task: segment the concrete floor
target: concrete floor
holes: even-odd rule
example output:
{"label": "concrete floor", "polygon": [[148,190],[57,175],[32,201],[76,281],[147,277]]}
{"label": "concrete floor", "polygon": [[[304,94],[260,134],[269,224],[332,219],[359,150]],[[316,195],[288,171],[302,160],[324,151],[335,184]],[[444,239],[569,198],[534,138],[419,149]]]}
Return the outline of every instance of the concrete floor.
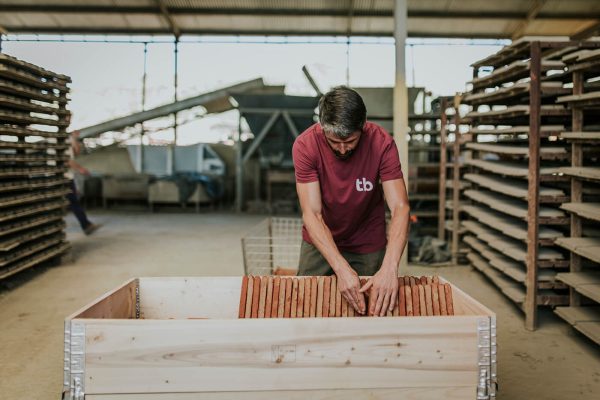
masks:
{"label": "concrete floor", "polygon": [[[131,277],[146,276],[240,275],[242,271],[241,235],[264,217],[219,213],[195,214],[154,214],[131,212],[92,212],[93,220],[105,225],[95,236],[87,237],[82,234],[72,217],[68,218],[68,235],[73,247],[71,259],[61,266],[27,271],[0,284],[0,398],[59,399],[62,388],[63,318],[85,304]],[[437,268],[425,267],[408,267],[411,274],[441,274],[498,314],[498,372],[500,387],[498,399],[522,400],[541,399],[596,399],[600,389],[600,349],[570,328],[550,311],[542,311],[540,329],[533,333],[524,330],[522,313],[478,273],[466,266]]]}

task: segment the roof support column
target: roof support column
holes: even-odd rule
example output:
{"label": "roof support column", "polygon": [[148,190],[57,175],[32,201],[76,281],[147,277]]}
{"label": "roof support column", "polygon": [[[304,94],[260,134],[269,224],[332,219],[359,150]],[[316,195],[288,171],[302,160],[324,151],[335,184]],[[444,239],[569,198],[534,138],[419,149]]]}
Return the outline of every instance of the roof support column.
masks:
{"label": "roof support column", "polygon": [[[176,170],[176,162],[175,149],[177,145],[178,128],[177,115],[177,111],[175,111],[173,115],[173,119],[174,139],[172,145],[170,149],[171,155],[169,164],[168,169],[169,174],[171,175],[175,174]],[[178,55],[179,37],[176,35],[174,45],[174,103],[178,102],[178,93],[177,95],[178,87]]]}
{"label": "roof support column", "polygon": [[[405,46],[407,34],[407,0],[395,0],[394,21],[395,55],[395,75],[393,123],[393,130],[394,138],[398,148],[405,182],[408,189],[408,144],[407,140],[408,128],[408,103],[405,66],[406,61],[405,56]],[[400,267],[405,268],[407,264],[407,249],[405,249],[401,260]]]}

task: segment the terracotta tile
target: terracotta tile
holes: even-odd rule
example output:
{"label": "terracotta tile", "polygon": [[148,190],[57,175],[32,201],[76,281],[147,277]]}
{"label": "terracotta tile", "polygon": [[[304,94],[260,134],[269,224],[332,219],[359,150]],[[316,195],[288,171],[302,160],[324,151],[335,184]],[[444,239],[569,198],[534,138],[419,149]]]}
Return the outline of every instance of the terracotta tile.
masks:
{"label": "terracotta tile", "polygon": [[303,278],[299,278],[298,281],[298,291],[297,300],[296,317],[301,318],[303,317],[304,303],[305,283],[305,279]]}
{"label": "terracotta tile", "polygon": [[426,315],[431,316],[433,316],[433,312],[432,293],[432,285],[428,284],[424,286],[425,291],[426,309]]}
{"label": "terracotta tile", "polygon": [[447,310],[446,298],[444,286],[445,285],[442,284],[438,285],[439,294],[440,308],[440,312],[441,316],[448,315]]}
{"label": "terracotta tile", "polygon": [[280,285],[281,279],[279,276],[275,276],[273,280],[273,292],[271,310],[271,317],[274,318],[278,317],[279,298],[280,290]]}
{"label": "terracotta tile", "polygon": [[268,276],[270,277],[267,277],[267,291],[266,295],[265,312],[265,318],[271,318],[271,313],[273,294],[273,288],[274,280],[272,276]]}
{"label": "terracotta tile", "polygon": [[399,316],[406,316],[406,306],[405,287],[404,280],[401,276],[399,279],[399,296],[398,306]]}
{"label": "terracotta tile", "polygon": [[245,318],[251,318],[253,295],[254,281],[252,276],[249,276],[247,294],[246,299],[245,314]]}
{"label": "terracotta tile", "polygon": [[240,298],[239,311],[238,318],[243,318],[245,317],[245,313],[246,299],[248,287],[248,276],[243,276],[242,281]]}
{"label": "terracotta tile", "polygon": [[413,278],[411,278],[411,287],[412,297],[413,315],[415,316],[419,316],[421,315],[420,310],[420,305],[419,294],[418,285],[416,285],[416,280]]}
{"label": "terracotta tile", "polygon": [[303,313],[303,317],[307,318],[310,317],[311,301],[312,284],[312,280],[310,277],[306,277],[305,279],[304,277],[304,283],[305,287],[304,288],[304,298]]}
{"label": "terracotta tile", "polygon": [[[346,297],[341,296],[341,313],[341,317],[348,317],[348,307],[349,307],[348,303],[345,298]],[[339,292],[340,294],[341,295],[341,292]]]}
{"label": "terracotta tile", "polygon": [[433,283],[432,279],[430,276],[426,278],[427,280],[427,284],[430,285]]}
{"label": "terracotta tile", "polygon": [[336,307],[337,285],[337,277],[334,275],[332,275],[331,278],[330,294],[329,311],[329,317],[335,317]]}
{"label": "terracotta tile", "polygon": [[425,294],[425,290],[423,285],[419,284],[420,285],[417,285],[419,293],[420,315],[422,316],[426,316],[427,314],[426,307]]}
{"label": "terracotta tile", "polygon": [[258,317],[258,311],[260,295],[260,289],[261,277],[256,276],[254,277],[253,278],[253,290],[252,307],[252,311],[251,315],[253,319]]}
{"label": "terracotta tile", "polygon": [[310,305],[310,317],[316,317],[317,304],[318,294],[318,278],[316,277],[312,277],[310,278],[311,282],[311,286]]}
{"label": "terracotta tile", "polygon": [[427,283],[427,277],[423,276],[422,275],[419,279],[420,284],[422,285],[426,285]]}
{"label": "terracotta tile", "polygon": [[317,287],[317,292],[316,313],[316,317],[321,317],[323,316],[323,312],[324,290],[324,282],[325,277],[324,276],[321,276],[317,277],[318,282]]}
{"label": "terracotta tile", "polygon": [[267,284],[268,278],[267,276],[263,276],[261,277],[259,302],[258,314],[258,318],[264,318],[265,314],[266,301],[266,297],[268,282]]}
{"label": "terracotta tile", "polygon": [[290,278],[283,278],[282,276],[280,284],[280,288],[278,304],[278,313],[277,311],[278,318],[283,318],[285,314],[285,302],[286,294],[287,282]]}
{"label": "terracotta tile", "polygon": [[284,308],[284,318],[290,318],[291,310],[292,288],[293,285],[292,278],[286,278],[286,290]]}
{"label": "terracotta tile", "polygon": [[413,299],[411,287],[410,285],[406,285],[404,286],[406,305],[406,315],[408,316],[412,316],[414,315],[413,308],[413,303],[412,299]]}
{"label": "terracotta tile", "polygon": [[444,285],[446,301],[447,311],[448,315],[454,315],[453,300],[452,292],[452,288],[450,284],[446,283]]}
{"label": "terracotta tile", "polygon": [[326,276],[324,279],[323,300],[323,305],[322,316],[325,317],[329,317],[330,300],[331,288],[331,276]]}
{"label": "terracotta tile", "polygon": [[436,275],[432,277],[432,282],[435,284],[439,284],[439,277]]}
{"label": "terracotta tile", "polygon": [[432,294],[433,312],[435,316],[439,316],[440,314],[440,310],[439,293],[438,284],[434,283],[432,285]]}
{"label": "terracotta tile", "polygon": [[291,304],[290,317],[292,318],[296,318],[297,316],[298,293],[299,289],[299,282],[297,278],[293,278],[292,281],[292,291]]}

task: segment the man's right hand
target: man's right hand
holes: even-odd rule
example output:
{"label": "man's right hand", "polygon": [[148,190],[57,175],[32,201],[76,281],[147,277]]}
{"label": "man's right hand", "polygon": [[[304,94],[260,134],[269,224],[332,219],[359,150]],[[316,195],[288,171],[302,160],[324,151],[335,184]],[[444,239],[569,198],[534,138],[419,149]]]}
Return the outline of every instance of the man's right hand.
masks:
{"label": "man's right hand", "polygon": [[351,306],[355,309],[357,313],[362,314],[366,313],[366,307],[364,294],[360,292],[361,285],[358,274],[349,266],[339,268],[336,273],[338,285],[338,288],[342,295]]}

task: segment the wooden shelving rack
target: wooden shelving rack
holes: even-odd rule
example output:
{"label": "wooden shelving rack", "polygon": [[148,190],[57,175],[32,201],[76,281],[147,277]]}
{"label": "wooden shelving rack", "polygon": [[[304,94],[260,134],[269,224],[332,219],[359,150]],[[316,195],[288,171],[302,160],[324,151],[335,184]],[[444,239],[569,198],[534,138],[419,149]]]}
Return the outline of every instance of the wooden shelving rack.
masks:
{"label": "wooden shelving rack", "polygon": [[557,307],[554,312],[568,322],[576,329],[600,345],[600,230],[596,227],[600,219],[600,132],[598,128],[600,105],[600,87],[593,81],[600,76],[600,49],[595,50],[583,50],[564,56],[563,60],[567,65],[566,73],[562,75],[566,83],[572,84],[572,94],[557,98],[557,104],[567,104],[572,113],[572,121],[571,130],[561,133],[560,137],[571,144],[571,165],[561,169],[561,173],[570,178],[571,198],[560,207],[570,214],[569,236],[556,239],[556,244],[568,251],[570,258],[570,271],[558,274],[558,279],[568,285],[570,289],[569,307]]}
{"label": "wooden shelving rack", "polygon": [[64,174],[68,167],[68,135],[66,131],[71,116],[67,108],[70,78],[46,70],[37,66],[0,53],[0,279],[4,278],[45,261],[59,257],[69,248],[64,231],[65,226],[64,217],[66,209],[65,196],[69,190]]}
{"label": "wooden shelving rack", "polygon": [[536,329],[538,306],[548,306],[567,305],[569,300],[567,284],[557,278],[557,273],[569,269],[569,257],[554,241],[567,235],[570,221],[568,213],[560,207],[569,197],[568,177],[561,173],[561,168],[570,165],[571,154],[565,142],[558,137],[571,122],[571,111],[562,103],[556,103],[556,98],[572,92],[565,84],[566,64],[562,57],[583,48],[598,48],[600,44],[596,42],[578,42],[566,40],[529,40],[524,37],[489,57],[473,64],[474,73],[469,92],[463,96],[463,102],[473,107],[463,120],[471,125],[471,141],[465,145],[472,157],[466,161],[470,170],[463,176],[472,186],[462,191],[470,203],[461,205],[463,212],[469,217],[461,222],[467,231],[463,241],[471,248],[468,257],[472,265],[486,275],[501,291],[524,311],[526,328]]}
{"label": "wooden shelving rack", "polygon": [[438,207],[438,195],[439,179],[438,175],[439,163],[440,140],[439,113],[433,110],[426,113],[409,115],[410,140],[408,145],[409,157],[409,167],[408,192],[412,216],[417,217],[419,236],[435,236],[437,231]]}
{"label": "wooden shelving rack", "polygon": [[466,156],[464,143],[469,135],[461,132],[460,99],[462,98],[458,95],[440,98],[441,120],[440,136],[439,201],[438,238],[449,243],[452,256],[452,264],[462,263],[466,261],[467,248],[463,245],[462,237],[467,229],[461,224],[462,203],[461,191],[470,184],[463,179],[465,165],[464,161]]}

